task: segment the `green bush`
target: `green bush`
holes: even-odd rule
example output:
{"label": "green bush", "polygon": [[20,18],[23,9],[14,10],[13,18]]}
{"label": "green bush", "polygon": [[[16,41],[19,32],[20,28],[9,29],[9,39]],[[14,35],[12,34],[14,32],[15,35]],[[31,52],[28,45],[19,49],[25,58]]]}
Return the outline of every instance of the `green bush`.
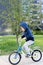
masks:
{"label": "green bush", "polygon": [[34,35],[43,35],[43,31],[32,31]]}

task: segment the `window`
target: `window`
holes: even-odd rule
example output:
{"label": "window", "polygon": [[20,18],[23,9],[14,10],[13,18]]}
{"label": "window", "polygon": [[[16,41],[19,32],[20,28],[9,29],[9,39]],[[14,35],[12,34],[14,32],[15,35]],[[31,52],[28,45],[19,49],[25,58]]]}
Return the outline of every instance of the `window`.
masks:
{"label": "window", "polygon": [[42,2],[43,4],[43,0],[41,0]]}
{"label": "window", "polygon": [[43,15],[43,11],[42,9],[42,13]]}
{"label": "window", "polygon": [[43,9],[43,4],[42,6],[42,11]]}
{"label": "window", "polygon": [[35,6],[34,4],[33,8],[37,8],[36,4]]}
{"label": "window", "polygon": [[32,3],[37,3],[37,1],[36,0]]}
{"label": "window", "polygon": [[43,19],[42,22],[43,24]]}
{"label": "window", "polygon": [[33,11],[33,14],[37,14],[37,11]]}
{"label": "window", "polygon": [[39,4],[40,2],[40,0],[34,0],[33,3],[35,4]]}

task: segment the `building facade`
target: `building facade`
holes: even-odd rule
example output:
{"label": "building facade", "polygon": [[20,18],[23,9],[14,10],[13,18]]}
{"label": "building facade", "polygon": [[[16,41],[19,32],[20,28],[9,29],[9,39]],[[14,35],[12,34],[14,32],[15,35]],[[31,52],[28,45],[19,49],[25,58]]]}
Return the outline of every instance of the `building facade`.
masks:
{"label": "building facade", "polygon": [[43,0],[41,0],[42,4],[41,6],[42,16],[42,24],[43,22]]}
{"label": "building facade", "polygon": [[[22,0],[23,5],[22,3],[23,9],[23,16],[27,18],[24,19],[26,19],[31,23],[32,23],[37,26],[39,26],[43,24],[43,0],[28,0],[30,1],[26,0]],[[27,14],[27,15],[26,16],[26,14]]]}
{"label": "building facade", "polygon": [[41,1],[39,0],[32,0],[34,1],[30,2],[32,7],[31,7],[30,11],[31,15],[30,14],[31,21],[37,25],[37,23],[40,24],[41,22]]}

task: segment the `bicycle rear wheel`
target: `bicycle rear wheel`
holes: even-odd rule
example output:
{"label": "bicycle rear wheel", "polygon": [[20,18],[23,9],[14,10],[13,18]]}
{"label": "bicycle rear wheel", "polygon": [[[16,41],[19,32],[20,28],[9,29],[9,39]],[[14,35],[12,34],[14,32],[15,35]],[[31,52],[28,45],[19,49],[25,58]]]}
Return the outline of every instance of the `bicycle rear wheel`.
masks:
{"label": "bicycle rear wheel", "polygon": [[20,62],[21,58],[21,57],[20,53],[16,52],[14,52],[10,54],[9,57],[9,62],[14,65],[18,64]]}
{"label": "bicycle rear wheel", "polygon": [[33,61],[37,62],[41,60],[42,56],[42,54],[40,50],[34,50],[32,53],[31,57]]}

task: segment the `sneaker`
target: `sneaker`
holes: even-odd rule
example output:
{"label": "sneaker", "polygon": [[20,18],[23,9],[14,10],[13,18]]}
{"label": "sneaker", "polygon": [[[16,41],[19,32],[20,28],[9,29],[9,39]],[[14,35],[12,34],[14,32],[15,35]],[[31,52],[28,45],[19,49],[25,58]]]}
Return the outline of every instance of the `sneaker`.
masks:
{"label": "sneaker", "polygon": [[26,56],[27,58],[30,57],[30,54],[26,54],[25,58]]}

